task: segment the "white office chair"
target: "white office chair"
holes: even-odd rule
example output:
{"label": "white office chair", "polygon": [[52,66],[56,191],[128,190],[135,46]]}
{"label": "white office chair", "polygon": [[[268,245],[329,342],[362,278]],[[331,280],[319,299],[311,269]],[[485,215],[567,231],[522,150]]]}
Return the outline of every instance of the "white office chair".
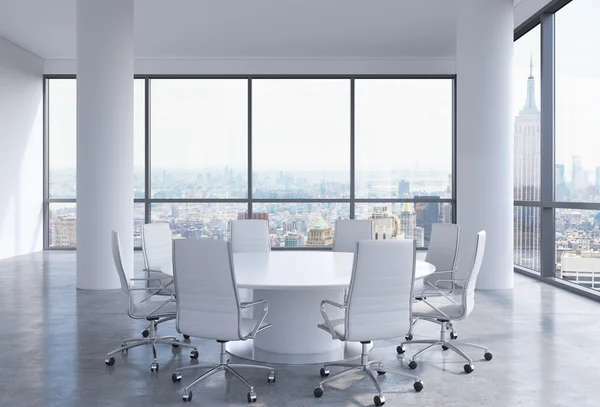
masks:
{"label": "white office chair", "polygon": [[[438,297],[437,301],[426,299],[413,304],[413,316],[441,325],[440,339],[404,341],[397,349],[398,354],[405,354],[405,344],[428,344],[428,346],[420,350],[414,355],[409,363],[409,367],[413,369],[417,367],[416,357],[439,344],[444,350],[451,349],[469,362],[464,365],[464,372],[471,373],[474,369],[472,359],[457,347],[461,345],[475,347],[484,350],[484,358],[489,361],[493,358],[487,347],[474,344],[456,341],[448,342],[445,337],[446,331],[446,323],[467,318],[473,310],[475,301],[475,287],[485,251],[486,231],[480,231],[477,235],[475,252],[472,264],[465,280],[438,280],[438,282],[453,283],[457,287],[463,286],[463,288],[453,288],[453,295],[455,299],[451,300],[445,297]],[[431,292],[438,292],[432,288]]]}
{"label": "white office chair", "polygon": [[[267,300],[259,300],[249,303],[240,303],[236,287],[236,282],[232,258],[231,243],[213,240],[174,240],[174,270],[177,305],[177,328],[179,332],[186,332],[195,337],[217,340],[221,344],[220,361],[216,366],[204,365],[193,365],[177,369],[172,376],[173,383],[182,379],[181,372],[188,369],[203,368],[211,368],[184,388],[183,401],[192,401],[191,387],[219,371],[224,370],[231,373],[249,388],[247,396],[248,403],[256,401],[257,396],[252,385],[233,368],[252,368],[268,370],[268,382],[275,382],[275,372],[272,367],[246,364],[230,364],[226,349],[226,342],[231,341],[253,339],[257,333],[272,326],[264,323],[268,308]],[[259,305],[262,309],[262,314],[256,319],[242,318],[241,310]],[[191,358],[198,358],[198,351],[192,351]]]}
{"label": "white office chair", "polygon": [[[172,245],[172,234],[169,224],[164,222],[159,222],[155,223],[147,223],[142,226],[142,249],[145,265],[144,270],[148,279],[147,286],[150,292],[159,295],[166,295],[170,296],[174,295],[173,278]],[[165,318],[158,321],[155,327],[157,329],[159,324],[175,318],[175,314],[170,318]],[[149,334],[149,327],[142,331],[142,336],[147,337]],[[157,291],[156,286],[162,286],[166,288]],[[189,339],[189,335],[183,335],[185,339]]]}
{"label": "white office chair", "polygon": [[347,220],[336,220],[335,225],[333,249],[334,252],[354,252],[357,242],[363,240],[372,240],[372,222],[369,220],[361,220],[349,219]]}
{"label": "white office chair", "polygon": [[[128,315],[134,319],[146,319],[150,324],[148,337],[142,338],[132,338],[124,340],[121,347],[108,353],[105,360],[106,365],[113,366],[115,362],[113,355],[119,352],[126,352],[132,348],[144,345],[151,345],[153,352],[153,362],[151,366],[151,371],[154,372],[158,371],[159,365],[157,361],[156,344],[167,344],[176,348],[180,346],[191,348],[197,352],[195,345],[181,343],[173,336],[156,337],[156,323],[166,318],[173,319],[176,312],[176,307],[172,297],[159,296],[153,293],[148,294],[148,290],[147,283],[150,278],[129,278],[123,265],[122,261],[119,236],[117,232],[112,231],[112,249],[113,259],[120,279],[122,291],[128,295],[129,302],[128,307]],[[159,291],[165,287],[158,285],[154,290]],[[141,282],[140,286],[135,285],[136,282]]]}
{"label": "white office chair", "polygon": [[[423,296],[423,290],[426,289],[429,297],[440,296],[445,296],[451,294],[454,287],[452,283],[440,284],[440,288],[436,286],[437,281],[442,280],[451,280],[455,279],[456,264],[459,248],[460,226],[455,224],[435,223],[432,227],[431,237],[425,260],[436,267],[436,271],[431,275],[422,280],[418,280],[415,284],[413,290],[416,300],[421,300]],[[408,340],[413,340],[413,327],[421,318],[415,318],[411,327],[405,338]],[[451,323],[447,323],[447,328],[451,331],[450,335],[451,339],[456,339],[457,335]]]}
{"label": "white office chair", "polygon": [[[268,221],[261,219],[246,219],[244,220],[233,220],[231,223],[231,237],[232,253],[262,252],[270,252],[271,246],[268,225]],[[253,289],[242,288],[238,290],[241,302],[251,302],[253,299]],[[243,316],[249,318],[253,318],[253,309],[248,308],[243,311]]]}
{"label": "white office chair", "polygon": [[[412,321],[411,308],[412,292],[415,270],[415,256],[416,244],[414,240],[383,240],[361,241],[356,244],[353,271],[348,295],[344,305],[327,300],[321,301],[321,310],[325,323],[317,326],[331,334],[334,340],[361,342],[362,346],[360,364],[340,363],[326,364],[320,371],[321,377],[326,377],[314,390],[315,397],[322,397],[324,384],[353,372],[363,372],[371,379],[379,394],[374,398],[375,406],[382,406],[385,402],[383,392],[372,370],[376,370],[379,376],[388,372],[396,373],[415,379],[414,388],[417,392],[422,390],[423,384],[417,377],[386,366],[379,361],[369,361],[367,346],[372,340],[393,338],[403,335]],[[345,310],[344,319],[330,320],[326,311],[328,305]],[[340,366],[350,368],[328,378],[330,366]]]}

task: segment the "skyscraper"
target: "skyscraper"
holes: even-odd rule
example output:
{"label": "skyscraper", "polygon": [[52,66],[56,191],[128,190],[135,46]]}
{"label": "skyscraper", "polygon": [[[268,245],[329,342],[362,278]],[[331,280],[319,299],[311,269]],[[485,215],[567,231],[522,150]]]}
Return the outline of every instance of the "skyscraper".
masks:
{"label": "skyscraper", "polygon": [[596,169],[595,174],[596,172],[595,181],[595,186],[598,188],[600,188],[600,166],[597,166]]}
{"label": "skyscraper", "polygon": [[410,183],[409,181],[401,180],[398,184],[398,196],[399,198],[404,197],[409,197],[410,189]]}
{"label": "skyscraper", "polygon": [[527,96],[525,105],[518,115],[515,119],[514,132],[514,150],[515,154],[514,161],[514,199],[524,201],[540,199],[540,159],[541,155],[540,132],[540,112],[537,107],[535,99],[535,80],[533,76],[533,66],[530,62],[530,73],[527,83]]}
{"label": "skyscraper", "polygon": [[583,191],[584,187],[584,179],[582,161],[582,157],[579,155],[574,155],[572,158],[572,171],[571,188],[573,193],[576,197],[580,196]]}
{"label": "skyscraper", "polygon": [[[425,202],[416,204],[416,226],[424,229],[424,245],[427,245],[430,239],[431,235],[432,224],[440,222],[440,214],[439,203],[435,202]],[[435,199],[439,199],[439,196],[429,196],[426,198]],[[415,196],[415,199],[424,198],[420,196]]]}
{"label": "skyscraper", "polygon": [[[535,80],[533,76],[533,64],[530,60],[530,74],[527,81],[527,94],[524,107],[515,118],[514,131],[514,200],[529,201],[535,201],[540,200],[540,171],[541,167],[540,160],[541,156],[540,127],[540,113],[535,100]],[[539,270],[540,227],[539,208],[515,206],[514,211],[514,259],[515,263],[528,268]]]}

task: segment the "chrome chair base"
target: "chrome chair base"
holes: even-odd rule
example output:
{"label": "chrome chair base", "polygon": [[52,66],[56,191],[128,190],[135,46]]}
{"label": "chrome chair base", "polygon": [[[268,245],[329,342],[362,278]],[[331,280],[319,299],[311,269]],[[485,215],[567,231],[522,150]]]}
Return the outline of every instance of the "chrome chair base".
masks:
{"label": "chrome chair base", "polygon": [[440,339],[409,340],[401,343],[397,348],[397,354],[402,355],[406,352],[405,345],[410,344],[425,344],[429,345],[423,348],[413,355],[408,365],[411,369],[415,369],[418,365],[415,359],[416,357],[433,348],[439,345],[444,350],[450,349],[465,359],[468,363],[464,365],[464,371],[467,373],[471,373],[474,369],[473,360],[458,347],[460,346],[469,346],[484,350],[484,358],[488,361],[492,359],[493,355],[490,353],[488,348],[480,345],[464,342],[454,340],[450,342],[446,340],[446,332],[449,328],[451,331],[450,336],[453,340],[458,336],[456,335],[451,321],[447,321],[425,318],[420,318],[440,325]]}
{"label": "chrome chair base", "polygon": [[159,370],[159,365],[157,359],[156,344],[165,344],[173,346],[174,348],[183,347],[191,348],[195,351],[197,351],[196,346],[191,344],[181,343],[173,336],[168,336],[156,337],[156,324],[159,322],[165,322],[158,319],[149,321],[150,323],[147,337],[141,338],[132,338],[124,339],[120,348],[108,352],[104,363],[109,366],[113,366],[115,362],[114,354],[121,352],[128,352],[129,349],[145,345],[149,345],[152,347],[153,355],[153,361],[151,365],[151,371],[155,372]]}
{"label": "chrome chair base", "polygon": [[[273,367],[263,365],[245,364],[231,364],[226,349],[226,341],[219,341],[221,345],[220,356],[220,361],[218,365],[208,364],[199,364],[182,367],[176,370],[172,375],[172,382],[180,382],[182,378],[182,371],[193,369],[210,369],[195,379],[188,385],[184,387],[184,394],[181,396],[184,402],[192,400],[193,394],[190,390],[193,386],[205,379],[220,371],[225,371],[231,373],[245,385],[249,390],[247,397],[247,402],[256,402],[257,396],[253,386],[241,375],[233,368],[252,368],[270,371],[267,379],[270,384],[276,381],[275,372]],[[192,359],[199,357],[197,351],[192,351]]]}
{"label": "chrome chair base", "polygon": [[[420,392],[423,388],[423,383],[418,377],[406,372],[393,368],[384,365],[380,360],[368,361],[368,351],[367,346],[370,342],[362,343],[362,350],[360,358],[360,364],[344,363],[334,363],[326,364],[321,368],[320,373],[325,379],[320,382],[313,392],[315,397],[320,397],[324,394],[323,385],[329,382],[345,376],[351,373],[358,372],[363,372],[369,377],[377,390],[379,394],[374,398],[375,406],[382,406],[385,402],[385,398],[382,389],[373,373],[374,369],[378,375],[382,375],[388,372],[398,374],[415,380],[414,387],[415,391]],[[342,371],[332,376],[329,376],[329,367],[347,367],[348,369]]]}

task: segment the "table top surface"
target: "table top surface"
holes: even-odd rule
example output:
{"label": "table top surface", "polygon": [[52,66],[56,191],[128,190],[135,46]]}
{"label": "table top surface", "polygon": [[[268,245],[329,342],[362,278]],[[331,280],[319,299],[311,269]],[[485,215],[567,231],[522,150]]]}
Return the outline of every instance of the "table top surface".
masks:
{"label": "table top surface", "polygon": [[[350,281],[353,267],[354,253],[323,251],[273,251],[260,253],[235,253],[233,257],[237,284],[239,288],[269,289],[341,289],[348,288]],[[421,279],[435,272],[435,266],[417,258],[416,262],[415,279]]]}

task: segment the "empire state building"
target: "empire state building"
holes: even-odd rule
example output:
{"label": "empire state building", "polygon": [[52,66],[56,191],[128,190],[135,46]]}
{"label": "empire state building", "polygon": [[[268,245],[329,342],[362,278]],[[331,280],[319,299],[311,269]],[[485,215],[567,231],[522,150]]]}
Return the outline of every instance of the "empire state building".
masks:
{"label": "empire state building", "polygon": [[[540,128],[540,113],[535,100],[535,80],[533,76],[533,65],[530,61],[530,74],[527,81],[527,95],[524,107],[515,118],[514,131],[514,201],[540,201],[540,161],[541,157]],[[514,235],[515,263],[522,266],[536,270],[540,269],[539,251],[540,247],[540,217],[539,208],[519,206],[515,206],[514,213]]]}

